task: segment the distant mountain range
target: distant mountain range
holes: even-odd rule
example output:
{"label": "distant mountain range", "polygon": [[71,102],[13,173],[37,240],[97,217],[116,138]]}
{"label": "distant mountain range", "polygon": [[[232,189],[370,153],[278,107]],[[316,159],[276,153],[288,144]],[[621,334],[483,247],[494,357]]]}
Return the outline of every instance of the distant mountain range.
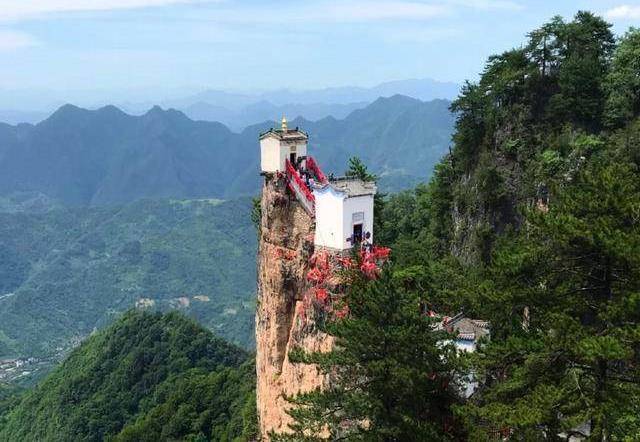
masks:
{"label": "distant mountain range", "polygon": [[[40,124],[0,125],[0,196],[21,192],[35,192],[67,204],[90,206],[127,203],[142,198],[227,198],[254,194],[259,190],[258,135],[274,123],[268,122],[250,126],[237,134],[221,123],[190,120],[183,112],[155,107],[140,116],[129,115],[112,105],[93,111],[66,104]],[[350,155],[360,156],[381,178],[381,186],[388,191],[411,186],[415,181],[427,179],[433,166],[447,150],[454,119],[448,110],[449,102],[445,100],[422,101],[404,96],[397,95],[389,98],[381,98],[341,119],[329,117],[313,122],[298,117],[289,124],[299,126],[310,133],[310,153],[317,157],[328,172],[342,173]]]}
{"label": "distant mountain range", "polygon": [[257,93],[233,93],[217,90],[207,90],[194,95],[175,100],[164,101],[160,105],[181,109],[198,102],[212,103],[232,110],[236,110],[249,105],[264,101],[280,106],[293,103],[298,104],[346,104],[362,102],[370,103],[380,97],[389,97],[395,95],[403,95],[425,101],[436,99],[454,99],[458,94],[460,86],[456,83],[448,82],[441,82],[430,79],[412,79],[387,82],[371,87],[345,86],[311,90],[296,90],[282,89]]}
{"label": "distant mountain range", "polygon": [[258,122],[279,120],[283,116],[297,117],[302,116],[308,120],[317,120],[331,116],[338,119],[345,118],[354,110],[366,107],[368,103],[364,102],[341,104],[328,104],[320,103],[275,105],[268,101],[262,101],[250,104],[236,111],[220,106],[211,104],[205,101],[200,101],[180,109],[190,118],[197,121],[214,121],[221,122],[233,130],[240,131],[249,126]]}
{"label": "distant mountain range", "polygon": [[[338,119],[344,118],[352,111],[363,107],[381,97],[390,97],[398,94],[426,101],[437,99],[454,99],[459,91],[459,85],[451,82],[441,82],[430,79],[412,79],[387,82],[371,87],[354,87],[350,86],[308,90],[292,90],[284,89],[262,92],[252,92],[242,93],[208,89],[198,93],[171,99],[148,101],[131,100],[126,102],[116,98],[109,101],[119,103],[118,107],[131,114],[140,115],[157,104],[164,108],[178,109],[194,120],[215,121],[220,122],[237,131],[241,130],[248,126],[267,120],[276,120],[286,115],[292,118],[301,116],[309,120],[316,120],[331,116]],[[0,91],[0,121],[12,124],[24,122],[34,124],[41,121],[62,104],[52,105],[56,100],[52,92],[41,91],[37,93],[26,91],[20,92]],[[87,92],[87,97],[76,102],[87,108],[96,109],[103,106],[104,101]],[[11,110],[16,108],[16,103],[20,103],[20,110]]]}
{"label": "distant mountain range", "polygon": [[[337,87],[313,90],[302,90],[298,91],[285,89],[256,93],[233,93],[217,90],[207,90],[197,94],[178,99],[164,101],[159,104],[163,107],[182,110],[190,119],[221,122],[234,130],[241,130],[250,125],[267,120],[278,120],[284,115],[291,117],[303,117],[308,120],[316,120],[331,116],[337,119],[345,118],[351,111],[362,108],[381,97],[390,97],[396,95],[401,95],[425,101],[437,99],[454,99],[459,91],[459,85],[451,82],[440,82],[429,79],[412,79],[387,82],[371,87]],[[124,110],[134,113],[141,113],[152,107],[152,103],[122,105]]]}

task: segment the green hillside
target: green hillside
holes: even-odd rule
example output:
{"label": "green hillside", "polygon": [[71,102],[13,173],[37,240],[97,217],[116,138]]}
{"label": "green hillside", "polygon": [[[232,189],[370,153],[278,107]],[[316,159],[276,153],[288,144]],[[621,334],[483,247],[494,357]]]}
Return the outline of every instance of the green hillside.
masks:
{"label": "green hillside", "polygon": [[[18,192],[35,192],[67,204],[85,206],[123,204],[142,198],[229,198],[258,193],[260,184],[258,135],[274,123],[267,122],[247,128],[240,133],[234,133],[220,123],[191,120],[180,112],[155,107],[142,116],[130,116],[111,105],[92,112],[66,104],[40,124],[12,126],[0,123],[0,196],[12,195]],[[404,188],[429,176],[433,166],[447,150],[454,119],[448,109],[449,102],[442,100],[426,102],[401,96],[380,99],[340,120],[329,118],[314,122],[299,118],[292,122],[310,133],[311,151],[329,171],[341,173],[349,155],[360,154],[383,178],[382,185],[390,188]]]}
{"label": "green hillside", "polygon": [[0,213],[0,293],[0,356],[21,355],[50,355],[109,323],[122,312],[136,305],[146,308],[182,310],[222,336],[245,347],[253,346],[253,320],[255,289],[255,258],[256,236],[249,215],[251,202],[248,198],[229,202],[210,200],[145,200],[115,208],[58,208],[42,213]]}
{"label": "green hillside", "polygon": [[509,440],[569,440],[559,434],[573,434],[576,440],[640,440],[640,296],[640,63],[640,31],[634,28],[616,40],[608,23],[589,12],[580,12],[569,22],[557,17],[531,32],[525,45],[490,57],[478,83],[468,83],[452,106],[458,113],[453,150],[438,166],[430,183],[392,197],[385,205],[376,239],[393,246],[394,272],[430,309],[450,315],[463,311],[468,317],[486,320],[491,326],[490,340],[480,343],[478,351],[465,361],[482,381],[479,390],[462,406],[453,408],[457,428],[467,432],[463,440],[487,441],[509,434]]}
{"label": "green hillside", "polygon": [[68,358],[35,388],[23,394],[18,401],[0,416],[0,441],[99,441],[103,440],[126,441],[189,440],[245,441],[255,432],[254,365],[245,352],[213,336],[210,332],[176,312],[164,315],[135,312],[128,312],[111,326],[92,336],[70,354]]}

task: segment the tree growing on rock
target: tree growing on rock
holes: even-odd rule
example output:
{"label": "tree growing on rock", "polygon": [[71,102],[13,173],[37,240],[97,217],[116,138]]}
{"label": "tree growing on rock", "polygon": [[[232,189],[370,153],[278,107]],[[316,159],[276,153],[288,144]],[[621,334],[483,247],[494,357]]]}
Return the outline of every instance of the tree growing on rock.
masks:
{"label": "tree growing on rock", "polygon": [[290,414],[294,419],[290,434],[276,436],[274,440],[285,441],[349,440],[354,441],[439,441],[453,439],[459,435],[451,413],[451,405],[458,401],[456,380],[457,360],[456,351],[447,334],[434,331],[434,320],[421,312],[421,298],[414,292],[407,290],[401,275],[394,275],[387,267],[376,281],[370,281],[354,272],[350,276],[349,288],[344,301],[349,305],[349,316],[327,324],[327,331],[336,337],[336,346],[330,353],[306,353],[298,351],[291,354],[292,359],[302,363],[316,363],[323,374],[330,375],[331,383],[326,389],[305,393],[289,399],[294,404]]}
{"label": "tree growing on rock", "polygon": [[558,435],[576,434],[597,441],[640,439],[640,249],[640,178],[637,167],[630,161],[611,160],[602,154],[597,156],[569,182],[555,189],[555,199],[548,212],[533,210],[527,216],[527,225],[518,237],[506,240],[496,253],[487,274],[487,282],[477,291],[493,326],[491,342],[480,350],[477,365],[487,381],[478,401],[460,408],[477,440],[486,437],[486,431],[482,424],[505,429],[517,440],[561,440]]}

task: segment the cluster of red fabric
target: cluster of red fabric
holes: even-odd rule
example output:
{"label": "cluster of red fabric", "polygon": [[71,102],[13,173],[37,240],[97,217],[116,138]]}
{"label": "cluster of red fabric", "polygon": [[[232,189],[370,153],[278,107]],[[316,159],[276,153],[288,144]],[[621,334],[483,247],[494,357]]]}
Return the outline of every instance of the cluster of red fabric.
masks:
{"label": "cluster of red fabric", "polygon": [[307,156],[306,162],[306,166],[308,170],[312,172],[319,183],[326,184],[328,181],[325,175],[322,171],[313,157]]}
{"label": "cluster of red fabric", "polygon": [[327,290],[323,288],[317,288],[315,292],[316,294],[316,298],[319,302],[324,303],[326,303],[329,298],[329,296]]}
{"label": "cluster of red fabric", "polygon": [[369,279],[376,279],[380,273],[380,269],[377,264],[373,261],[363,261],[360,267],[361,272]]}
{"label": "cluster of red fabric", "polygon": [[385,260],[389,258],[391,251],[391,249],[387,247],[377,246],[373,246],[372,253],[378,260]]}
{"label": "cluster of red fabric", "polygon": [[313,283],[317,285],[317,284],[321,284],[324,280],[325,276],[320,270],[316,268],[312,268],[307,274],[307,279]]}
{"label": "cluster of red fabric", "polygon": [[337,261],[342,268],[345,269],[350,269],[354,268],[355,264],[352,258],[348,257],[339,257],[338,256]]}
{"label": "cluster of red fabric", "polygon": [[388,259],[391,249],[386,247],[373,246],[372,248],[361,248],[360,255],[361,262],[360,269],[364,275],[370,279],[376,279],[379,275],[381,271],[379,265],[382,262]]}
{"label": "cluster of red fabric", "polygon": [[[305,294],[301,305],[302,309],[312,308],[312,306],[321,307],[325,312],[334,314],[336,318],[346,318],[349,313],[349,306],[338,303],[339,307],[335,306],[331,295],[325,286],[326,281],[333,275],[334,265],[339,269],[357,269],[359,261],[359,269],[368,279],[376,279],[381,271],[380,265],[389,258],[391,250],[385,247],[362,247],[359,253],[359,260],[345,256],[336,256],[333,262],[328,252],[323,250],[313,254],[309,260],[310,269],[305,276],[312,286]],[[306,318],[306,314],[299,314],[302,319]]]}
{"label": "cluster of red fabric", "polygon": [[300,176],[297,170],[293,166],[289,160],[285,161],[286,170],[286,174],[288,179],[288,184],[294,191],[293,187],[297,187],[304,195],[307,200],[312,203],[316,202],[313,194],[309,188]]}

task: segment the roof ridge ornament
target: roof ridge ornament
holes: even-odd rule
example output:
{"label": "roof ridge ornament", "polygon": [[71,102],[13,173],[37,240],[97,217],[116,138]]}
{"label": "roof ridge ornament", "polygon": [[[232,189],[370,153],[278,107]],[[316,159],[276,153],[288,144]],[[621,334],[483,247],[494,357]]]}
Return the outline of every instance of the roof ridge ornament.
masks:
{"label": "roof ridge ornament", "polygon": [[282,119],[281,124],[281,128],[283,132],[287,132],[288,131],[287,120],[285,116],[283,116]]}

